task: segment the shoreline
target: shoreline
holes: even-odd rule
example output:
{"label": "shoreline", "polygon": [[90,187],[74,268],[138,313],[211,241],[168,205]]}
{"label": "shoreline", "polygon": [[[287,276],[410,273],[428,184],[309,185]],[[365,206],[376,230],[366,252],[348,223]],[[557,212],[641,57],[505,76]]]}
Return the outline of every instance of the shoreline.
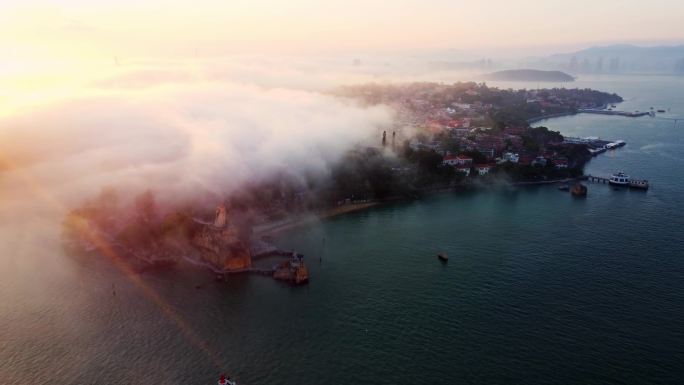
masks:
{"label": "shoreline", "polygon": [[540,116],[527,119],[527,123],[531,125],[545,120],[561,117],[577,115],[582,114],[595,114],[600,115],[619,116],[626,117],[635,118],[647,116],[651,113],[647,112],[632,112],[617,110],[608,110],[604,108],[602,109],[580,109],[575,112],[565,112]]}
{"label": "shoreline", "polygon": [[530,124],[537,123],[544,120],[561,117],[567,116],[571,116],[579,114],[581,112],[577,111],[579,112],[565,112],[554,114],[545,115],[528,119],[527,118],[527,123]]}
{"label": "shoreline", "polygon": [[[284,221],[273,223],[263,225],[263,228],[254,230],[253,235],[259,237],[266,237],[271,236],[279,232],[310,223],[332,218],[354,212],[362,211],[383,204],[404,200],[411,201],[420,198],[409,198],[395,197],[381,200],[337,206],[317,213],[312,213]],[[587,175],[582,174],[578,177],[538,181],[530,181],[508,182],[503,187],[514,187],[541,186],[562,183],[580,182],[587,179]],[[483,188],[489,186],[478,184],[460,184],[455,186],[426,188],[420,191],[421,195],[425,196]],[[528,124],[531,124],[550,119],[561,117],[577,115],[587,111],[574,111],[545,115],[528,119]]]}
{"label": "shoreline", "polygon": [[311,213],[295,217],[291,219],[274,223],[269,223],[262,225],[264,228],[254,229],[253,236],[260,237],[266,237],[271,236],[279,232],[317,221],[328,219],[338,216],[368,209],[384,203],[384,201],[371,201],[373,202],[354,203],[335,207],[316,213]]}
{"label": "shoreline", "polygon": [[[267,237],[272,236],[280,232],[318,221],[325,220],[355,212],[359,212],[388,203],[402,201],[413,201],[420,198],[389,198],[389,199],[338,206],[318,213],[312,213],[274,224],[266,225],[266,227],[254,231],[253,236],[260,237]],[[587,176],[583,175],[575,178],[568,178],[540,181],[516,182],[511,182],[498,186],[505,187],[517,187],[540,186],[586,180]],[[431,188],[420,192],[424,196],[428,196],[454,192],[458,192],[489,187],[498,185],[483,185],[470,184],[439,188]]]}

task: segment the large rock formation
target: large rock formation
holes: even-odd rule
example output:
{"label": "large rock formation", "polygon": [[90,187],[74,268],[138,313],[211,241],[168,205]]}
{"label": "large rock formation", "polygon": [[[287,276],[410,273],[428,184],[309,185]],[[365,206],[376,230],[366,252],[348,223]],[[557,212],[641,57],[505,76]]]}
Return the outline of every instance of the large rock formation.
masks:
{"label": "large rock formation", "polygon": [[229,222],[228,209],[223,205],[217,206],[215,217],[213,224],[206,224],[193,235],[192,242],[201,252],[202,259],[217,268],[228,271],[238,271],[251,267],[251,255],[248,242],[240,238],[238,228]]}
{"label": "large rock formation", "polygon": [[186,214],[178,213],[168,214],[159,222],[150,219],[150,216],[139,216],[128,222],[116,223],[116,215],[98,206],[86,207],[72,211],[66,218],[63,225],[65,245],[76,250],[89,250],[101,249],[105,252],[111,252],[114,248],[117,256],[131,256],[136,258],[126,258],[127,262],[137,266],[136,261],[140,261],[142,266],[177,263],[183,256],[198,258],[216,270],[231,272],[240,271],[251,267],[251,253],[249,245],[249,232],[241,234],[237,227],[230,221],[228,208],[221,204],[216,210],[214,221],[209,223],[197,220]]}
{"label": "large rock formation", "polygon": [[275,269],[273,276],[275,279],[287,281],[299,285],[297,284],[307,283],[309,278],[308,269],[304,263],[303,256],[293,251],[291,259],[282,263]]}

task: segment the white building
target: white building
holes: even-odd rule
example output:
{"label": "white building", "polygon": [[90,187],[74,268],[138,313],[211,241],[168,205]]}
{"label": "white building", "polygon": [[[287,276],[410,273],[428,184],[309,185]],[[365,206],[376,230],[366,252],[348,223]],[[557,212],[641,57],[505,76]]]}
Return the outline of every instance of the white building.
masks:
{"label": "white building", "polygon": [[518,163],[519,161],[519,154],[510,152],[507,152],[502,155],[502,161],[505,162]]}
{"label": "white building", "polygon": [[481,176],[488,174],[490,170],[492,167],[492,165],[488,164],[477,164],[479,165],[475,165],[474,167],[476,171]]}
{"label": "white building", "polygon": [[456,166],[466,166],[470,167],[471,164],[472,166],[473,159],[470,157],[463,155],[459,155],[457,156],[449,154],[450,155],[446,155],[443,159],[443,164],[445,165]]}
{"label": "white building", "polygon": [[443,165],[454,166],[456,166],[458,161],[458,160],[457,156],[449,154],[443,157]]}

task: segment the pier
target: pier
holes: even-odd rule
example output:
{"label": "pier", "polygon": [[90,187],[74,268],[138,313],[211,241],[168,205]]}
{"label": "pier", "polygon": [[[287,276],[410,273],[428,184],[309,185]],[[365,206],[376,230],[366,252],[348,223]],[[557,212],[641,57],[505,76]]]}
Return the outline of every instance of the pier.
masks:
{"label": "pier", "polygon": [[235,269],[222,271],[217,273],[217,276],[220,276],[222,281],[224,276],[239,274],[247,273],[251,273],[269,276],[273,275],[276,269],[275,268],[267,268],[247,267],[249,268]]}
{"label": "pier", "polygon": [[609,182],[609,178],[598,176],[590,175],[586,175],[584,179],[590,181],[590,182],[603,183],[607,183]]}
{"label": "pier", "polygon": [[650,114],[650,112],[637,112],[619,111],[615,110],[597,109],[579,109],[577,113],[589,113],[594,114],[611,115],[615,115],[629,117],[638,117],[645,116]]}
{"label": "pier", "polygon": [[262,267],[252,266],[239,269],[216,271],[216,281],[228,281],[228,276],[238,274],[252,274],[269,276],[279,280],[287,281],[296,285],[308,282],[309,277],[307,268],[304,262],[304,255],[291,251],[287,251],[273,248],[275,249],[265,251],[258,255],[253,255],[251,259],[255,259],[276,256],[287,258],[269,267]]}
{"label": "pier", "polygon": [[[648,190],[650,186],[648,180],[637,179],[633,179],[629,178],[626,185],[620,185],[632,189],[644,190]],[[586,180],[597,183],[610,184],[610,178],[599,176],[590,175],[587,175],[580,178]]]}
{"label": "pier", "polygon": [[626,145],[626,142],[622,140],[613,141],[603,140],[599,138],[588,137],[586,138],[564,137],[564,143],[581,144],[585,144],[592,156],[596,156],[609,150],[613,150],[622,147]]}

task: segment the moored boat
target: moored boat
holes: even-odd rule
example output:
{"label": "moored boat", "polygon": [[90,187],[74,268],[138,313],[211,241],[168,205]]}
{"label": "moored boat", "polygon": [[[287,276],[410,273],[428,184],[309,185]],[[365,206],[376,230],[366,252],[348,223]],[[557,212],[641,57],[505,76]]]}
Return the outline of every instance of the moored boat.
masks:
{"label": "moored boat", "polygon": [[581,183],[579,182],[574,185],[570,191],[573,196],[580,197],[586,197],[587,193],[587,187]]}
{"label": "moored boat", "polygon": [[563,191],[569,191],[570,188],[569,187],[568,183],[563,183],[558,186],[558,190]]}
{"label": "moored boat", "polygon": [[630,177],[622,172],[618,172],[611,175],[609,179],[609,184],[619,186],[629,186],[630,181]]}

